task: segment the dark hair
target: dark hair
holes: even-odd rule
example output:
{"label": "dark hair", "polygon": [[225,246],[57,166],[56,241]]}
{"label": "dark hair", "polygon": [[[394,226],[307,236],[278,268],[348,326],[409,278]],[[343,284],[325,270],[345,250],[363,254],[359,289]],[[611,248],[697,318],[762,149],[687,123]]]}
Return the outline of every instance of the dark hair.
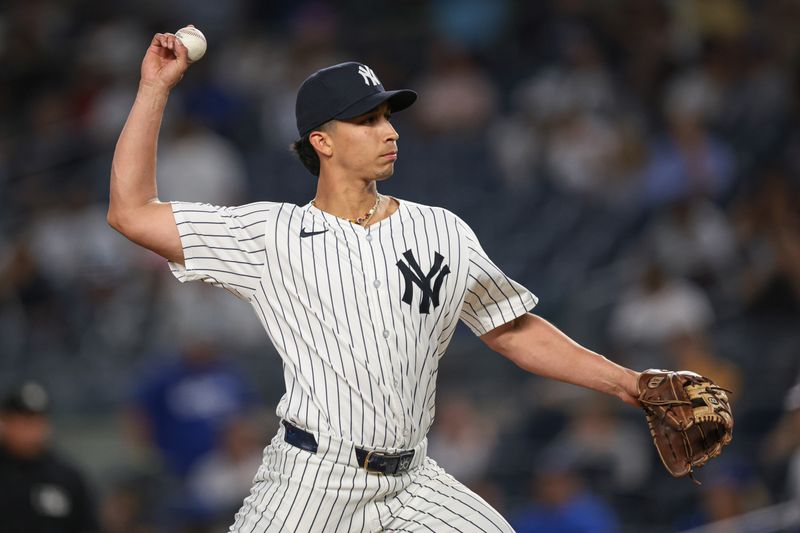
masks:
{"label": "dark hair", "polygon": [[300,161],[313,175],[318,177],[320,173],[320,161],[319,156],[311,144],[309,139],[311,134],[315,131],[321,131],[326,132],[330,130],[333,121],[329,121],[315,128],[311,131],[290,145],[290,150],[297,156]]}
{"label": "dark hair", "polygon": [[318,177],[320,173],[320,160],[318,155],[310,142],[309,137],[310,134],[307,134],[291,144],[290,147],[291,151],[297,156],[300,161],[313,175]]}

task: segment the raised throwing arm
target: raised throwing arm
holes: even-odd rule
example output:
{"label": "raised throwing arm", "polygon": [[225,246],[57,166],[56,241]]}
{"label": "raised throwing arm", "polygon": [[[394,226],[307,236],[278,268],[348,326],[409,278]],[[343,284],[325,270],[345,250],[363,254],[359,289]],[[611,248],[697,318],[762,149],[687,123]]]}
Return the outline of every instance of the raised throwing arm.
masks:
{"label": "raised throwing arm", "polygon": [[158,136],[169,92],[179,82],[189,65],[186,49],[174,34],[155,34],[142,62],[140,84],[134,103],[116,146],[111,169],[110,198],[107,218],[110,225],[130,240],[174,262],[183,263],[183,251],[170,204],[159,202],[157,195],[156,174],[156,157]]}

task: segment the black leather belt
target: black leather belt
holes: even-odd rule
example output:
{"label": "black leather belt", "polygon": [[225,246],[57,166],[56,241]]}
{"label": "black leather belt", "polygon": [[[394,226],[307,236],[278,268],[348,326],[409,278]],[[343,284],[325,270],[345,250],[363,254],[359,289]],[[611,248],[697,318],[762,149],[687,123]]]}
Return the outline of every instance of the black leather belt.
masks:
{"label": "black leather belt", "polygon": [[[358,464],[369,472],[375,472],[390,475],[399,475],[408,472],[415,454],[413,450],[390,454],[367,450],[356,447],[355,453]],[[314,436],[310,433],[295,426],[286,420],[282,420],[285,430],[284,438],[287,443],[300,449],[314,453],[318,450],[318,444]]]}

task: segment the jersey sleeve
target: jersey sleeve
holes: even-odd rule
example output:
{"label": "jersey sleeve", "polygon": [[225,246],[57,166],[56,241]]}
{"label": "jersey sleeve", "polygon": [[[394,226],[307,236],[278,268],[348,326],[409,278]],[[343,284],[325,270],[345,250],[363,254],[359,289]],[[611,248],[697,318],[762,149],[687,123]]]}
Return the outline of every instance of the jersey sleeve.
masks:
{"label": "jersey sleeve", "polygon": [[458,224],[463,236],[468,252],[468,274],[465,293],[459,318],[478,336],[482,335],[524,314],[538,303],[538,298],[523,286],[506,276],[489,258],[481,246],[476,236],[469,226],[459,219]]}
{"label": "jersey sleeve", "polygon": [[265,266],[266,219],[276,205],[265,201],[236,207],[220,207],[202,203],[172,202],[173,213],[180,237],[184,254],[184,264],[169,263],[172,272],[180,282],[199,280],[228,290],[241,299],[250,300],[255,292]]}

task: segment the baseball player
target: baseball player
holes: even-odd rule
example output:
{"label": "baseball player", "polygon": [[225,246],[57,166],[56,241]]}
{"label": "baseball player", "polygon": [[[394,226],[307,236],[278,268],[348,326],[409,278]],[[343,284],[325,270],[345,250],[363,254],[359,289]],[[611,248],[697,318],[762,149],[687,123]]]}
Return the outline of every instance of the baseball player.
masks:
{"label": "baseball player", "polygon": [[179,281],[199,280],[224,288],[251,304],[283,361],[286,392],[276,408],[282,424],[265,452],[251,490],[229,531],[253,533],[271,531],[416,531],[512,532],[510,525],[484,501],[426,457],[426,434],[433,421],[438,364],[460,319],[491,348],[530,372],[605,392],[636,406],[638,374],[576,344],[549,323],[530,312],[538,298],[508,277],[486,256],[470,226],[449,211],[379,194],[376,183],[391,177],[398,154],[398,134],[391,123],[391,114],[411,106],[418,96],[411,90],[386,91],[371,68],[353,61],[314,72],[299,88],[295,109],[299,139],[293,148],[304,165],[319,178],[315,198],[304,206],[268,201],[224,208],[200,203],[159,203],[156,190],[156,148],[159,129],[169,93],[188,69],[187,51],[172,34],[156,34],[143,60],[139,90],[117,145],[112,164],[109,223],[129,239],[165,257]]}

